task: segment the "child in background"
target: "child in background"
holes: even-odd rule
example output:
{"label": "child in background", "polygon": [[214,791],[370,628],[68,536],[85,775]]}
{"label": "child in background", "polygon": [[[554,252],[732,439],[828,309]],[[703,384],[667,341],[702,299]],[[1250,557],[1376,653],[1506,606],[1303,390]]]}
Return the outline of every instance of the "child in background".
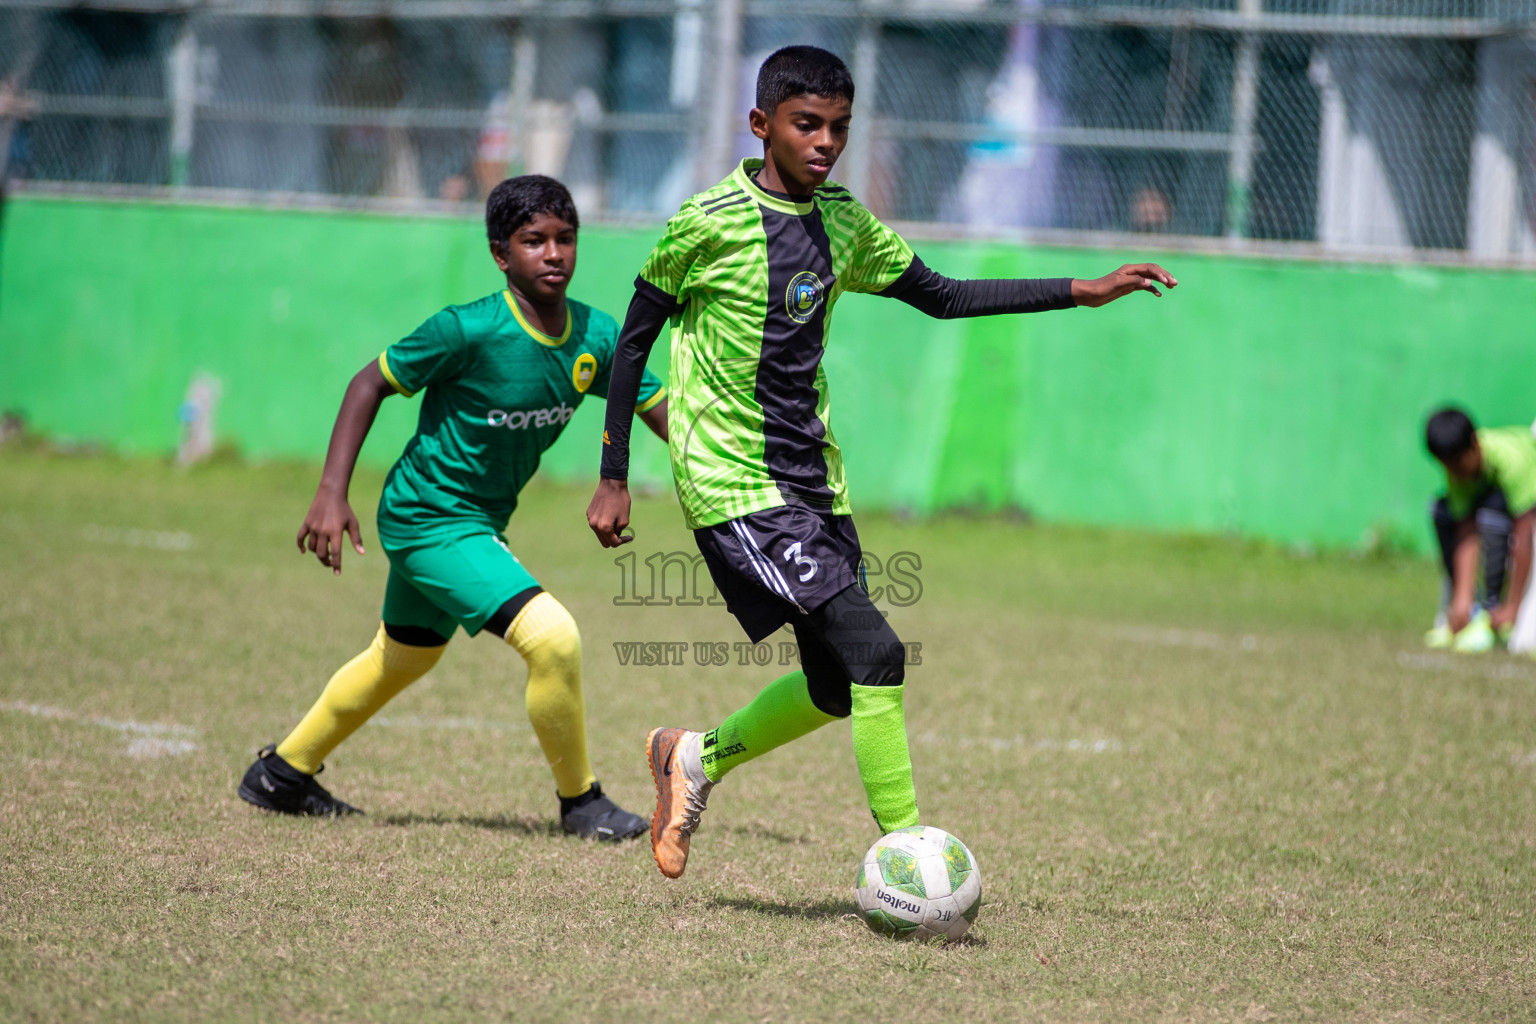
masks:
{"label": "child in background", "polygon": [[[1441,611],[1425,639],[1428,646],[1472,654],[1490,650],[1498,640],[1508,640],[1515,628],[1530,579],[1532,560],[1532,526],[1536,519],[1536,436],[1525,426],[1477,429],[1467,413],[1449,406],[1434,413],[1426,423],[1425,438],[1429,453],[1441,463],[1447,474],[1446,494],[1432,502],[1431,513],[1445,572]],[[1479,562],[1484,576],[1482,594],[1476,592]]]}

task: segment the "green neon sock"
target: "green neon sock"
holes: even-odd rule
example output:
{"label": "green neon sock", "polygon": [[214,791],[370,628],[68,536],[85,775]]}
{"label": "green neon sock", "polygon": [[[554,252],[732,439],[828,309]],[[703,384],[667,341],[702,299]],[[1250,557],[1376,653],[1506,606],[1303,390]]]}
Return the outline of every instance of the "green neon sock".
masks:
{"label": "green neon sock", "polygon": [[705,773],[711,782],[717,782],[734,768],[836,719],[816,708],[810,699],[804,672],[797,671],[779,678],[764,688],[748,705],[732,714],[717,728],[704,735],[702,757]]}
{"label": "green neon sock", "polygon": [[903,708],[904,686],[863,686],[855,684],[851,686],[852,706],[852,737],[856,761],[872,813],[882,833],[918,824],[919,818],[906,733]]}

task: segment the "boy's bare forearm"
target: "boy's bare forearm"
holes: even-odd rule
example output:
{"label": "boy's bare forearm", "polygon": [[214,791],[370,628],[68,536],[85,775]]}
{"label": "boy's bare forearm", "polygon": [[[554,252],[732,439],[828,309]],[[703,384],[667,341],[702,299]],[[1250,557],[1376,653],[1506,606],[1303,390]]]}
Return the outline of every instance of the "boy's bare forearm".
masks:
{"label": "boy's bare forearm", "polygon": [[1480,551],[1480,540],[1473,522],[1469,520],[1458,526],[1452,561],[1452,608],[1457,611],[1469,609],[1473,598]]}
{"label": "boy's bare forearm", "polygon": [[1533,559],[1533,527],[1536,523],[1536,509],[1526,513],[1515,520],[1511,536],[1514,546],[1508,599],[1506,603],[1512,616],[1520,607],[1530,580]]}
{"label": "boy's bare forearm", "polygon": [[359,453],[383,400],[393,390],[374,361],[358,372],[349,383],[334,425],[318,490],[346,497]]}
{"label": "boy's bare forearm", "polygon": [[664,397],[657,405],[637,415],[640,420],[664,443],[668,442],[669,437],[667,423],[667,401]]}
{"label": "boy's bare forearm", "polygon": [[343,539],[350,538],[354,550],[361,556],[364,552],[359,524],[348,503],[347,492],[359,452],[382,401],[393,389],[384,378],[376,362],[357,373],[349,384],[334,426],[319,487],[296,537],[300,552],[308,551],[338,576],[341,571]]}

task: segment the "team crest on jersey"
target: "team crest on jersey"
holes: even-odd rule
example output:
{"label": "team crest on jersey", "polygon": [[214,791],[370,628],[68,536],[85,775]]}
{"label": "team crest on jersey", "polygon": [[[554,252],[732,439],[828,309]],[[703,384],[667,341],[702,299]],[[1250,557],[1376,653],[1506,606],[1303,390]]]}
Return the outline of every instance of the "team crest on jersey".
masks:
{"label": "team crest on jersey", "polygon": [[799,323],[805,323],[811,320],[821,305],[824,294],[824,287],[820,279],[814,272],[804,271],[794,276],[790,282],[786,291],[786,309],[790,318]]}
{"label": "team crest on jersey", "polygon": [[573,384],[579,393],[585,393],[591,385],[596,373],[596,359],[591,353],[582,353],[576,360],[573,366],[572,373]]}

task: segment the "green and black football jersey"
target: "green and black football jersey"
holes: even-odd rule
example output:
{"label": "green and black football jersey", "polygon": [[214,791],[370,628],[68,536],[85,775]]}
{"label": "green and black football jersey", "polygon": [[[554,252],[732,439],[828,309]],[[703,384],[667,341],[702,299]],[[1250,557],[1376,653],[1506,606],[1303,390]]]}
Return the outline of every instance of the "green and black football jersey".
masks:
{"label": "green and black football jersey", "polygon": [[877,293],[893,284],[913,262],[913,250],[842,187],[828,182],[806,203],[779,198],[758,187],[752,176],[763,161],[749,158],[718,185],[688,200],[673,218],[641,271],[641,280],[675,299],[677,312],[672,320],[669,419],[670,452],[676,486],[689,526],[697,529],[791,502],[843,515],[851,512],[840,453],[830,422],[830,395],[821,363],[834,304],[844,291]]}
{"label": "green and black football jersey", "polygon": [[[503,290],[474,302],[445,308],[378,357],[382,374],[399,393],[409,397],[425,389],[416,432],[389,474],[380,501],[377,523],[382,541],[403,543],[426,534],[505,529],[521,490],[538,467],[542,453],[554,443],[586,395],[606,397],[618,327],[608,314],[569,299],[566,327],[561,337],[549,337],[525,322],[510,292]],[[652,408],[666,396],[661,383],[647,371],[640,388],[637,412]]]}
{"label": "green and black football jersey", "polygon": [[1511,516],[1519,516],[1536,506],[1536,436],[1531,428],[1516,426],[1501,428],[1487,428],[1476,431],[1476,436],[1483,455],[1483,467],[1477,478],[1465,481],[1448,478],[1447,496],[1452,515],[1458,519],[1472,515],[1478,499],[1491,488],[1498,487],[1503,493]]}

